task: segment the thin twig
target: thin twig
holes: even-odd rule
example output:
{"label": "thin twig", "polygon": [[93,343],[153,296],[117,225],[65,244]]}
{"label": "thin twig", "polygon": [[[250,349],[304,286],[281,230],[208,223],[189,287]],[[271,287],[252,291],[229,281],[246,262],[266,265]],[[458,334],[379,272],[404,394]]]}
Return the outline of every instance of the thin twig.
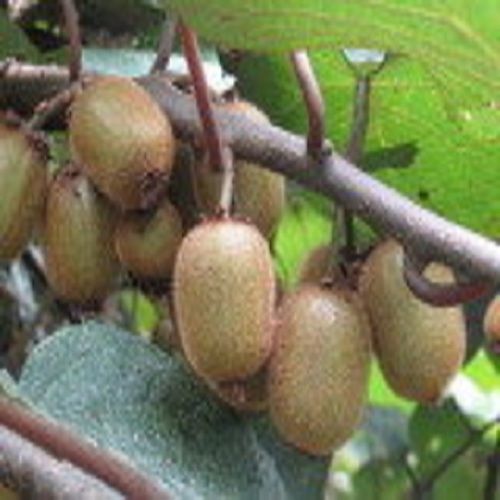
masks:
{"label": "thin twig", "polygon": [[229,215],[231,212],[233,197],[234,165],[231,149],[227,148],[223,153],[224,157],[223,162],[223,172],[219,203],[219,208],[223,215]]}
{"label": "thin twig", "polygon": [[31,119],[28,123],[28,127],[33,130],[41,130],[53,119],[59,117],[65,113],[72,101],[77,90],[77,86],[71,86],[68,88],[63,90],[47,101],[44,101],[38,105]]}
{"label": "thin twig", "polygon": [[[354,97],[353,116],[351,127],[351,131],[345,153],[346,158],[355,164],[359,165],[362,159],[369,123],[370,111],[371,80],[370,76],[359,76],[356,81]],[[344,242],[344,249],[345,257],[349,260],[355,257],[356,249],[354,223],[354,218],[352,212],[341,206],[337,212],[337,226],[341,232],[339,240]]]}
{"label": "thin twig", "polygon": [[68,462],[59,460],[16,433],[0,425],[0,483],[4,483],[12,487],[18,494],[15,498],[41,498],[46,499],[77,498],[81,500],[124,500],[124,496],[96,478],[85,473]]}
{"label": "thin twig", "polygon": [[425,266],[423,263],[416,264],[413,258],[405,251],[403,269],[403,276],[408,287],[416,297],[423,301],[436,307],[451,307],[471,301],[476,300],[482,296],[487,294],[493,290],[494,285],[490,283],[486,283],[482,281],[467,283],[452,283],[446,284],[431,282],[423,273]]}
{"label": "thin twig", "polygon": [[174,45],[177,28],[177,21],[175,17],[168,17],[164,22],[163,28],[160,37],[155,59],[150,70],[150,74],[159,73],[164,72],[169,63],[172,53]]}
{"label": "thin twig", "polygon": [[82,48],[80,31],[79,26],[79,18],[77,9],[73,0],[60,0],[61,6],[63,11],[65,22],[65,26],[69,40],[70,52],[68,68],[69,66],[69,76],[71,82],[76,82],[79,80],[82,66]]}
{"label": "thin twig", "polygon": [[131,500],[158,499],[167,499],[171,497],[152,479],[109,452],[75,435],[64,427],[31,412],[18,404],[0,397],[0,424],[15,432],[60,460],[67,460],[84,471],[98,478],[122,493]]}
{"label": "thin twig", "polygon": [[192,79],[194,88],[197,107],[202,127],[203,135],[209,156],[211,167],[215,170],[222,170],[224,163],[224,150],[220,130],[214,114],[209,91],[202,63],[197,37],[194,31],[193,31],[181,21],[178,24],[178,28],[181,38],[184,52]]}
{"label": "thin twig", "polygon": [[302,50],[292,52],[290,57],[306,106],[308,117],[307,153],[314,161],[320,161],[328,152],[325,146],[325,106],[320,87],[314,73],[313,69],[306,51]]}

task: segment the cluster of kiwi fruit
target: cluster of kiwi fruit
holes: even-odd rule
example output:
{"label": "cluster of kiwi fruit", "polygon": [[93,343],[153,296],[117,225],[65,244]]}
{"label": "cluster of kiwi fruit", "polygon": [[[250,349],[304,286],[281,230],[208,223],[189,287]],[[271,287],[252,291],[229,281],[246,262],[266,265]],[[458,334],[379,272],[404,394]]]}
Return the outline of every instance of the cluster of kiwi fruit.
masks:
{"label": "cluster of kiwi fruit", "polygon": [[[373,350],[389,384],[399,395],[423,403],[436,403],[461,365],[465,349],[465,327],[460,307],[435,309],[414,297],[406,286],[402,272],[403,250],[394,240],[382,243],[370,254],[355,284],[330,271],[331,250],[327,247],[317,250],[303,269],[300,284],[280,300],[269,241],[284,206],[285,186],[283,177],[236,159],[232,211],[221,216],[218,205],[222,182],[221,174],[209,168],[206,158],[175,138],[167,117],[145,91],[130,79],[102,76],[85,85],[70,108],[69,135],[72,161],[50,179],[45,166],[47,154],[27,131],[3,124],[0,130],[0,259],[13,259],[26,246],[36,226],[44,253],[47,278],[56,296],[62,301],[83,305],[98,305],[113,289],[122,268],[141,281],[169,280],[180,352],[195,375],[222,400],[239,411],[267,411],[283,439],[306,453],[325,456],[343,444],[356,429],[364,411]],[[222,103],[260,123],[267,117],[247,102]],[[443,266],[432,265],[425,271],[434,281],[453,280],[451,272]]]}

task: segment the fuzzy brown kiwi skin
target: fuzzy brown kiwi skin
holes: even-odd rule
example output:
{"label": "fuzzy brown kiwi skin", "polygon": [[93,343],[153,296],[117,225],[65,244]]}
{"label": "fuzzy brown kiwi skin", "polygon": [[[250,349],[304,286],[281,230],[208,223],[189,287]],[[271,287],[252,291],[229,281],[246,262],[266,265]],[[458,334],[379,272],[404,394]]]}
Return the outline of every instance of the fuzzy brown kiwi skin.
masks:
{"label": "fuzzy brown kiwi skin", "polygon": [[0,261],[13,259],[18,256],[27,244],[32,234],[43,209],[47,192],[47,159],[48,153],[46,145],[40,136],[31,135],[14,126],[0,124]]}
{"label": "fuzzy brown kiwi skin", "polygon": [[[233,190],[234,204],[234,214],[248,219],[255,224],[266,238],[271,238],[284,210],[286,194],[285,178],[281,175],[240,159],[236,159],[234,163],[235,174]],[[208,162],[208,157],[204,156],[195,167],[195,179],[200,209],[207,214],[216,213],[219,201],[222,178],[222,173],[213,171]],[[253,105],[244,101],[235,101],[223,104],[221,108],[241,112],[254,121],[262,123],[268,122],[267,116]]]}
{"label": "fuzzy brown kiwi skin", "polygon": [[488,348],[493,354],[500,355],[500,295],[497,295],[490,303],[487,308],[483,323],[483,331],[484,329],[486,343]]}
{"label": "fuzzy brown kiwi skin", "polygon": [[[403,276],[403,251],[400,245],[391,239],[379,245],[370,255],[366,262],[360,278],[359,289],[371,321],[375,350],[384,376],[393,390],[402,397],[424,404],[433,404],[440,401],[446,388],[461,366],[465,355],[466,343],[466,328],[461,307],[436,308],[424,303],[414,296],[406,285]],[[425,272],[426,276],[433,281],[445,283],[454,280],[451,270],[443,266],[432,264]]]}
{"label": "fuzzy brown kiwi skin", "polygon": [[261,413],[267,411],[268,407],[267,382],[268,374],[267,363],[258,372],[247,379],[239,381],[231,381],[215,383],[207,380],[205,382],[214,394],[224,403],[239,412],[248,413]]}
{"label": "fuzzy brown kiwi skin", "polygon": [[314,455],[327,455],[340,446],[351,436],[363,415],[367,389],[371,355],[370,336],[366,315],[357,297],[346,289],[322,287],[318,285],[306,284],[299,287],[286,298],[279,310],[275,346],[270,359],[268,394],[271,420],[284,440],[304,452]]}
{"label": "fuzzy brown kiwi skin", "polygon": [[115,233],[115,243],[117,253],[122,264],[133,276],[142,280],[157,280],[168,279],[172,273],[176,254],[182,239],[182,222],[176,209],[166,198],[159,207],[147,213],[123,213],[118,222]]}
{"label": "fuzzy brown kiwi skin", "polygon": [[167,189],[167,184],[173,164],[175,151],[175,142],[170,123],[159,107],[141,87],[130,79],[113,76],[97,77],[85,88],[72,105],[69,125],[71,149],[76,160],[83,165],[83,169],[99,190],[120,208],[124,210],[147,209],[156,206]]}
{"label": "fuzzy brown kiwi skin", "polygon": [[110,203],[95,190],[87,179],[74,167],[66,167],[57,174],[50,187],[46,209],[43,233],[43,244],[48,282],[60,301],[85,307],[92,307],[101,302],[113,289],[119,270],[118,260],[114,250],[112,237],[116,224],[117,213]]}
{"label": "fuzzy brown kiwi skin", "polygon": [[299,272],[299,283],[320,284],[328,275],[333,257],[331,245],[325,244],[314,248],[307,254],[300,267]]}
{"label": "fuzzy brown kiwi skin", "polygon": [[196,373],[202,378],[216,382],[242,380],[254,374],[263,366],[270,352],[273,332],[273,315],[276,291],[273,264],[267,243],[255,227],[243,221],[223,217],[204,221],[191,230],[185,237],[177,254],[174,272],[173,294],[176,323],[186,357]]}

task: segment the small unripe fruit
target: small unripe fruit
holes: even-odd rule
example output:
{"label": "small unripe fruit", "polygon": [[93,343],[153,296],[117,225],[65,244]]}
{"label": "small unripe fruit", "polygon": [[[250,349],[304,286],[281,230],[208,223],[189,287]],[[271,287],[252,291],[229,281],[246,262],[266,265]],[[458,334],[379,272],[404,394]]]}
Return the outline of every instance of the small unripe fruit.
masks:
{"label": "small unripe fruit", "polygon": [[493,353],[500,355],[500,295],[497,295],[489,304],[484,318],[483,325],[487,346],[491,351]]}
{"label": "small unripe fruit", "polygon": [[[271,237],[283,212],[285,204],[285,180],[283,176],[245,161],[236,159],[234,163],[235,172],[233,189],[234,207],[234,214],[250,220],[261,232],[267,238]],[[223,173],[213,171],[208,163],[208,158],[206,157],[196,167],[196,188],[202,210],[208,213],[215,213],[219,202]],[[251,104],[244,102],[225,103],[224,108],[241,111],[257,122],[268,122],[267,117]]]}
{"label": "small unripe fruit", "polygon": [[102,301],[112,289],[118,272],[118,261],[115,254],[112,236],[116,223],[116,216],[113,208],[106,199],[96,192],[88,180],[76,170],[64,169],[57,176],[51,185],[48,198],[43,238],[47,273],[48,280],[57,297],[66,302],[87,306],[94,305]]}
{"label": "small unripe fruit", "polygon": [[271,418],[281,436],[288,442],[303,451],[315,455],[326,455],[343,444],[352,434],[362,417],[367,389],[370,360],[370,344],[367,320],[359,303],[353,295],[343,290],[329,289],[311,285],[304,285],[287,297],[279,312],[275,347],[271,356],[269,368],[269,402]]}
{"label": "small unripe fruit", "polygon": [[300,267],[299,274],[299,283],[304,283],[319,284],[324,278],[328,277],[328,273],[330,269],[333,256],[332,248],[331,245],[325,244],[326,245],[321,245],[314,248],[307,254]]}
{"label": "small unripe fruit", "polygon": [[174,272],[174,301],[176,321],[186,357],[198,375],[212,381],[231,381],[244,379],[256,373],[266,360],[270,351],[272,339],[272,318],[275,299],[275,283],[273,263],[266,241],[254,226],[247,223],[226,218],[205,221],[190,231],[184,239],[178,252]]}
{"label": "small unripe fruit", "polygon": [[[403,249],[394,241],[387,241],[380,245],[368,258],[360,280],[360,292],[364,300],[371,321],[375,348],[383,374],[394,391],[401,396],[422,403],[434,403],[439,401],[449,383],[459,370],[464,359],[466,343],[466,330],[461,307],[436,308],[423,302],[413,295],[405,283],[403,275]],[[454,280],[453,274],[449,268],[433,263],[425,271],[426,278],[438,283],[448,283]]]}
{"label": "small unripe fruit", "polygon": [[122,214],[116,228],[115,237],[116,251],[123,266],[135,277],[141,279],[165,279],[171,277],[177,251],[182,239],[182,223],[176,208],[166,199],[159,207],[150,213],[128,213]]}
{"label": "small unripe fruit", "polygon": [[173,163],[175,143],[170,124],[161,110],[148,94],[137,84],[130,79],[112,76],[98,78],[88,85],[72,105],[69,129],[72,150],[85,172],[100,190],[119,207],[123,209],[145,209],[155,206],[166,190],[166,186]]}
{"label": "small unripe fruit", "polygon": [[0,260],[9,260],[17,257],[27,244],[32,234],[37,219],[41,214],[45,200],[47,187],[46,151],[42,143],[38,144],[35,140],[30,138],[19,129],[6,125],[0,124]]}

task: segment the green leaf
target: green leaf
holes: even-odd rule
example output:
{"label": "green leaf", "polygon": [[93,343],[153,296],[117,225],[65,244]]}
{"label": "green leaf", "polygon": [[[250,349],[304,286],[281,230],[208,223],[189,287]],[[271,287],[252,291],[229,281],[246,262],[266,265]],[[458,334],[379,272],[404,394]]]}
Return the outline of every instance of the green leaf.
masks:
{"label": "green leaf", "polygon": [[[457,461],[453,463],[435,483],[433,499],[438,500],[447,500],[451,499],[458,500],[466,500],[483,498],[484,489],[485,471],[483,467],[478,467],[478,454],[476,449],[472,449]],[[483,461],[486,458],[482,457]]]}
{"label": "green leaf", "polygon": [[388,385],[383,375],[377,362],[372,362],[369,389],[369,400],[371,404],[383,407],[395,408],[406,414],[411,413],[415,406],[415,403],[396,395]]}
{"label": "green leaf", "polygon": [[411,417],[409,425],[409,433],[411,446],[416,455],[418,462],[418,469],[421,474],[427,474],[431,471],[443,460],[469,438],[469,430],[455,406],[449,400],[439,407],[430,407],[418,406]]}
{"label": "green leaf", "polygon": [[464,371],[464,373],[477,383],[485,392],[496,392],[500,397],[500,375],[492,361],[482,348],[467,366]]}
{"label": "green leaf", "polygon": [[328,201],[318,196],[301,191],[292,194],[289,198],[287,207],[280,221],[273,240],[273,251],[279,276],[287,287],[293,286],[297,282],[299,268],[302,261],[312,249],[331,240],[332,220],[330,205]]}
{"label": "green leaf", "polygon": [[38,52],[20,28],[11,22],[8,18],[6,11],[0,9],[0,59],[12,58],[34,62],[39,61],[39,56]]}
{"label": "green leaf", "polygon": [[[496,237],[500,232],[500,198],[497,194],[498,174],[497,165],[500,161],[500,148],[485,131],[492,129],[496,135],[500,128],[478,123],[473,137],[450,119],[449,107],[443,104],[441,92],[436,88],[434,79],[426,73],[424,65],[402,56],[389,61],[373,78],[370,106],[370,122],[366,145],[366,153],[361,164],[367,171],[417,202],[456,222],[489,236]],[[306,121],[302,99],[288,59],[283,56],[257,56],[249,55],[231,64],[226,56],[227,67],[237,76],[244,95],[261,106],[277,124],[301,133],[305,132]],[[327,132],[337,150],[343,152],[350,132],[356,72],[338,53],[320,51],[310,54],[325,97],[327,112]],[[470,116],[467,120],[469,124],[476,119]]]}
{"label": "green leaf", "polygon": [[375,461],[365,465],[352,479],[352,485],[348,492],[338,492],[335,498],[350,500],[368,500],[366,499],[400,500],[407,497],[407,493],[409,490],[409,480],[402,466],[394,463],[390,463],[383,461]]}
{"label": "green leaf", "polygon": [[144,336],[144,338],[149,338],[153,332],[158,326],[160,319],[160,315],[155,305],[146,295],[135,289],[128,289],[120,292],[120,303],[130,318],[133,325],[133,330],[138,333]]}
{"label": "green leaf", "polygon": [[54,419],[59,420],[106,448],[121,452],[140,468],[161,480],[174,497],[186,499],[251,499],[255,498],[290,499],[320,499],[328,468],[329,460],[312,458],[294,451],[277,439],[266,418],[243,417],[221,406],[186,370],[179,360],[169,356],[139,337],[104,324],[89,323],[64,328],[38,346],[26,363],[19,385],[21,393]]}
{"label": "green leaf", "polygon": [[360,47],[378,49],[397,54],[405,54],[424,65],[439,89],[443,89],[442,97],[451,99],[457,111],[473,103],[475,111],[482,113],[488,102],[495,102],[500,88],[500,62],[499,37],[500,11],[497,0],[482,0],[480,8],[465,0],[378,0],[352,0],[348,2],[335,0],[255,0],[251,2],[235,0],[164,0],[164,4],[176,10],[210,42],[233,48],[267,51],[279,50]]}

